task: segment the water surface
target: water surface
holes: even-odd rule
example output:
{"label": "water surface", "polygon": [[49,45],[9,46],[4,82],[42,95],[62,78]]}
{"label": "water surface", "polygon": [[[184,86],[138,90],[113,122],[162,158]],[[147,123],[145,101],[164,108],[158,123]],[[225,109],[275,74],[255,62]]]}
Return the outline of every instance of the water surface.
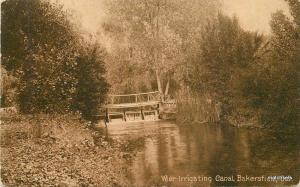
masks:
{"label": "water surface", "polygon": [[[212,186],[225,185],[230,186],[235,185],[239,186],[254,185],[267,185],[272,186],[286,184],[297,184],[299,180],[299,169],[297,172],[298,160],[298,152],[295,144],[280,142],[272,137],[258,130],[241,129],[225,125],[216,124],[188,125],[177,125],[173,122],[155,121],[157,122],[138,122],[111,124],[108,128],[109,135],[116,138],[130,138],[143,136],[146,137],[144,145],[135,157],[131,165],[131,180],[135,186]],[[263,181],[269,176],[283,176],[292,178],[291,182],[273,182]],[[238,181],[238,175],[246,180],[246,177],[257,177],[254,181]],[[168,178],[168,182],[164,181]]]}

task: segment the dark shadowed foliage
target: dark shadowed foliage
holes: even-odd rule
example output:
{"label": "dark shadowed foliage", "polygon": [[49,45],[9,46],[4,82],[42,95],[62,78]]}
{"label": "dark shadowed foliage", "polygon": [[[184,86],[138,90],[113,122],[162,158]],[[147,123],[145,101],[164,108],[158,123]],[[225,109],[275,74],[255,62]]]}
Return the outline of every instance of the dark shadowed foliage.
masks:
{"label": "dark shadowed foliage", "polygon": [[235,106],[238,105],[237,99],[235,95],[236,89],[234,86],[239,79],[239,78],[248,68],[252,66],[256,59],[256,55],[260,47],[263,43],[263,36],[256,33],[249,32],[242,29],[239,24],[237,18],[230,18],[220,13],[216,18],[211,20],[203,27],[201,35],[203,36],[199,43],[200,47],[200,51],[193,63],[195,67],[191,73],[188,84],[191,86],[192,91],[204,94],[217,103],[222,103],[223,117],[236,113],[236,109]]}
{"label": "dark shadowed foliage", "polygon": [[[89,44],[84,42],[77,29],[70,21],[72,15],[67,14],[60,5],[40,0],[30,0],[26,1],[18,0],[7,0],[2,5],[2,24],[6,26],[2,26],[2,63],[6,70],[17,79],[17,103],[21,112],[26,113],[67,113],[73,110],[83,110],[84,117],[90,116],[92,112],[96,112],[96,108],[104,101],[104,96],[107,91],[106,83],[102,77],[105,72],[102,63],[102,57],[96,48],[90,49],[86,49]],[[88,101],[83,103],[83,93]],[[71,107],[77,102],[79,107]],[[86,110],[90,107],[90,111]]]}
{"label": "dark shadowed foliage", "polygon": [[299,55],[299,42],[300,44],[299,35],[299,25],[295,24],[286,16],[281,12],[277,12],[272,15],[271,26],[273,34],[270,40],[270,44],[269,48],[270,52],[266,55],[261,57],[260,64],[250,72],[250,70],[248,76],[243,84],[248,86],[243,87],[243,95],[250,107],[258,112],[259,118],[262,123],[277,131],[279,135],[283,134],[280,132],[286,132],[294,134],[298,134],[298,127],[297,123],[298,119],[297,112],[297,102],[299,102],[299,83],[298,79],[299,65],[300,60]]}
{"label": "dark shadowed foliage", "polygon": [[299,63],[299,26],[297,23],[297,3],[291,1],[290,3],[294,21],[291,20],[281,12],[274,13],[270,23],[272,31],[271,37],[265,37],[258,34],[246,31],[240,27],[236,18],[230,18],[220,14],[216,19],[209,22],[204,28],[202,34],[201,51],[198,55],[198,60],[194,61],[195,68],[191,76],[189,84],[194,92],[205,93],[218,102],[222,102],[223,119],[227,120],[231,123],[238,125],[247,124],[260,124],[271,129],[276,130],[280,135],[282,131],[297,133],[297,103],[299,99],[299,85],[298,81]]}
{"label": "dark shadowed foliage", "polygon": [[104,59],[104,51],[99,48],[99,45],[95,44],[88,47],[81,51],[81,53],[77,59],[76,74],[76,78],[78,81],[75,94],[73,108],[82,112],[83,118],[93,121],[97,120],[94,114],[99,114],[99,110],[101,106],[105,100],[105,96],[108,91],[109,86],[104,77],[103,76],[105,72],[103,57]]}
{"label": "dark shadowed foliage", "polygon": [[2,29],[2,60],[4,67],[19,79],[17,98],[20,109],[23,113],[50,112],[56,112],[61,113],[69,111],[69,105],[76,82],[75,78],[73,74],[75,69],[76,45],[77,37],[72,25],[67,19],[66,13],[57,5],[50,4],[50,2],[35,0],[22,1],[18,0],[9,0],[2,3],[2,24],[5,25]]}

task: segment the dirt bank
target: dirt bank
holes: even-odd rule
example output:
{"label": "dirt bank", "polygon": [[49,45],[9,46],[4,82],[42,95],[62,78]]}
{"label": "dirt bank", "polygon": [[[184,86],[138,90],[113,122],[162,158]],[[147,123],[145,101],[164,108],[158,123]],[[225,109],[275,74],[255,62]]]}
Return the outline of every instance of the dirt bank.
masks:
{"label": "dirt bank", "polygon": [[100,133],[88,128],[89,124],[73,116],[42,116],[35,117],[31,116],[15,116],[2,119],[1,128],[1,181],[6,186],[103,186],[131,186],[127,176],[127,163],[131,156],[132,150],[127,150],[129,142],[111,141]]}

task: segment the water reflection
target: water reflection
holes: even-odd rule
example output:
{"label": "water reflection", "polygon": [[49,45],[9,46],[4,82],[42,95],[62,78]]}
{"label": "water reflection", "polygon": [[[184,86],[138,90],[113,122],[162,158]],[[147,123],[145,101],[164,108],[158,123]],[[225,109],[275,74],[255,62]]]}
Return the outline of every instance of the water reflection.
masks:
{"label": "water reflection", "polygon": [[[226,125],[201,125],[179,126],[173,123],[167,122],[148,122],[146,123],[133,123],[114,125],[109,126],[109,135],[117,137],[122,137],[150,135],[146,137],[144,149],[138,153],[132,164],[132,180],[135,186],[196,186],[235,185],[239,186],[252,185],[266,185],[273,186],[275,183],[265,182],[238,182],[236,177],[237,175],[246,176],[282,176],[293,176],[293,181],[284,184],[296,184],[299,180],[299,167],[297,146],[290,146],[293,144],[283,144],[267,136],[260,131],[256,130],[237,129]],[[170,182],[163,182],[162,176],[176,177]],[[188,182],[187,180],[193,181],[193,177],[197,177],[197,182]],[[217,182],[215,176],[219,176]],[[233,175],[233,181],[231,180]]]}

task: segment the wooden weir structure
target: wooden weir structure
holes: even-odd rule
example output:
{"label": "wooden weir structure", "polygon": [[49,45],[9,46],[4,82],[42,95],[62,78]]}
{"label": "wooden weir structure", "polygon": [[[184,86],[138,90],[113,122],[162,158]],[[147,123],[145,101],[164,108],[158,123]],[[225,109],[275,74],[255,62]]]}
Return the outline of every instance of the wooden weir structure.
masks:
{"label": "wooden weir structure", "polygon": [[[105,109],[105,122],[111,122],[111,118],[121,117],[123,121],[128,121],[133,118],[134,120],[136,119],[145,120],[149,115],[157,119],[159,118],[160,110],[163,103],[161,95],[158,90],[153,92],[139,93],[133,94],[113,95],[109,95],[106,103],[103,108]],[[166,102],[166,104],[170,104],[170,102]]]}

